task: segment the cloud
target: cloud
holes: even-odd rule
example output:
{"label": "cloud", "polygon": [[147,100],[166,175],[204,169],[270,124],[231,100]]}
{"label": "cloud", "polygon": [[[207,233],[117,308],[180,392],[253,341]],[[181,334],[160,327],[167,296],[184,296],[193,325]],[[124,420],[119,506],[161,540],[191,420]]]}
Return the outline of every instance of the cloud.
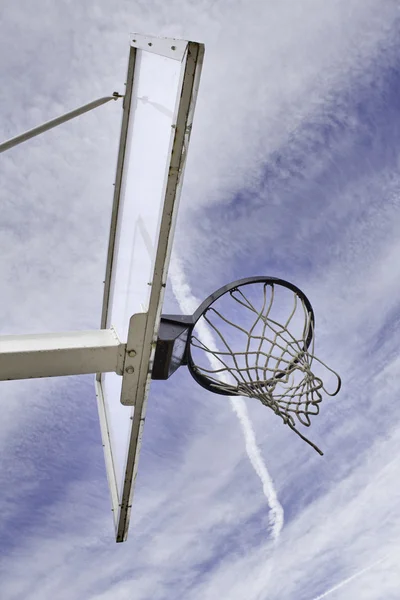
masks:
{"label": "cloud", "polygon": [[[2,595],[7,598],[129,598],[163,600],[171,596],[205,600],[221,596],[233,600],[271,598],[305,600],[325,592],[373,562],[378,552],[391,558],[334,593],[366,599],[397,598],[399,584],[397,572],[399,520],[398,475],[398,324],[397,289],[398,181],[397,4],[366,0],[254,2],[91,2],[71,8],[70,2],[19,1],[2,10],[1,63],[5,93],[0,100],[3,140],[102,95],[124,89],[129,29],[198,39],[206,43],[206,58],[183,193],[175,250],[183,258],[188,291],[201,298],[228,281],[259,272],[288,276],[309,295],[317,315],[317,353],[344,376],[342,395],[323,404],[321,417],[313,424],[313,435],[326,453],[322,461],[261,405],[246,399],[246,410],[285,514],[285,525],[274,548],[266,535],[268,518],[258,479],[250,468],[236,417],[223,401],[198,389],[182,369],[169,381],[152,387],[129,542],[120,546],[114,542],[92,385],[60,381],[2,384],[1,431],[3,544],[0,560]],[[2,334],[98,327],[121,109],[113,103],[1,156],[1,227]],[[255,463],[274,502],[262,463]],[[164,307],[177,306],[171,293]]]}
{"label": "cloud", "polygon": [[363,575],[370,570],[376,567],[384,561],[386,557],[384,557],[362,569],[350,577],[345,579],[322,594],[313,599],[316,600],[321,600],[325,598],[334,592],[340,589]]}
{"label": "cloud", "polygon": [[[257,444],[254,431],[246,406],[244,399],[240,397],[232,397],[230,400],[231,406],[239,421],[244,435],[246,451],[251,464],[258,476],[262,484],[263,492],[266,498],[271,512],[270,521],[273,540],[277,541],[284,523],[284,511],[278,499],[276,491],[272,480]],[[200,303],[193,295],[186,281],[181,261],[176,257],[172,263],[170,271],[170,276],[173,292],[180,306],[181,310],[190,315]],[[200,338],[207,347],[211,348],[215,347],[215,342],[211,330],[201,323],[199,332]],[[211,368],[218,368],[218,361],[216,366],[210,356]]]}

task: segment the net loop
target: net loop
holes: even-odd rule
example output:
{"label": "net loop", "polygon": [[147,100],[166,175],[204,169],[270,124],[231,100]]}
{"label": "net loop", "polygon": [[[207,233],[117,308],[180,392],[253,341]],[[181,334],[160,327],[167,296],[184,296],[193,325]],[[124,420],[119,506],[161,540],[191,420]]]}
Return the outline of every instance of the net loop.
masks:
{"label": "net loop", "polygon": [[[276,294],[276,284],[267,282],[261,284],[244,285],[228,291],[222,308],[211,305],[203,313],[190,338],[190,368],[202,385],[217,393],[228,395],[239,395],[255,398],[281,418],[284,423],[321,454],[321,450],[301,434],[296,428],[296,420],[305,427],[311,426],[311,417],[318,415],[323,392],[330,396],[337,395],[341,382],[339,375],[314,355],[314,315],[308,300],[291,289],[285,289],[284,303]],[[338,383],[333,393],[325,389],[322,379],[313,372],[314,361],[335,375]],[[261,302],[256,305],[261,290]],[[255,286],[258,293],[254,294]]]}

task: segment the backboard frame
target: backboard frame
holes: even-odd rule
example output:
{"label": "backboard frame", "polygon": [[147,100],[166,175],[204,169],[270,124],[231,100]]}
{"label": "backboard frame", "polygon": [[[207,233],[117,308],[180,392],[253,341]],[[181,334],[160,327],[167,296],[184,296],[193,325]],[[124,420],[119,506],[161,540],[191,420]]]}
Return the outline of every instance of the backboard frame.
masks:
{"label": "backboard frame", "polygon": [[125,405],[134,406],[121,495],[119,493],[111,441],[109,419],[101,373],[96,375],[95,383],[106,468],[110,490],[117,543],[127,540],[134,488],[136,478],[152,370],[173,239],[187,153],[204,55],[204,45],[194,42],[132,34],[119,147],[104,288],[101,329],[109,329],[109,308],[121,198],[132,94],[135,75],[135,66],[138,49],[181,61],[182,65],[179,87],[180,94],[175,111],[172,127],[168,170],[163,195],[164,201],[154,265],[148,312],[132,316],[130,321],[122,380],[121,402]]}

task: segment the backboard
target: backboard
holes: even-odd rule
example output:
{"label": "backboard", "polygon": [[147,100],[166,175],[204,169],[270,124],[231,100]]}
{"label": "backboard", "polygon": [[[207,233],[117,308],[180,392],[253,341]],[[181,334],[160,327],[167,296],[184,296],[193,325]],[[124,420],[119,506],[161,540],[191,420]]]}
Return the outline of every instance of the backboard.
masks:
{"label": "backboard", "polygon": [[179,200],[204,52],[204,45],[181,40],[156,38],[133,34],[131,40],[114,195],[106,270],[101,329],[115,329],[120,341],[128,345],[124,364],[117,373],[98,373],[95,382],[107,475],[110,488],[117,542],[126,541],[150,383],[152,368]]}

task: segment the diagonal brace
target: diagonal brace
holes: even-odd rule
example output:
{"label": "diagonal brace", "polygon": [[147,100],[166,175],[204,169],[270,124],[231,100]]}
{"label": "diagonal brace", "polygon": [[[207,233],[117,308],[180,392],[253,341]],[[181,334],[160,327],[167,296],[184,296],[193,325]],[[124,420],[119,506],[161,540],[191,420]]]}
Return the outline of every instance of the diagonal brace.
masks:
{"label": "diagonal brace", "polygon": [[61,124],[79,116],[104,104],[112,100],[116,100],[124,96],[122,96],[115,91],[112,96],[106,96],[91,102],[69,112],[21,134],[7,141],[0,144],[0,153],[10,149]]}

